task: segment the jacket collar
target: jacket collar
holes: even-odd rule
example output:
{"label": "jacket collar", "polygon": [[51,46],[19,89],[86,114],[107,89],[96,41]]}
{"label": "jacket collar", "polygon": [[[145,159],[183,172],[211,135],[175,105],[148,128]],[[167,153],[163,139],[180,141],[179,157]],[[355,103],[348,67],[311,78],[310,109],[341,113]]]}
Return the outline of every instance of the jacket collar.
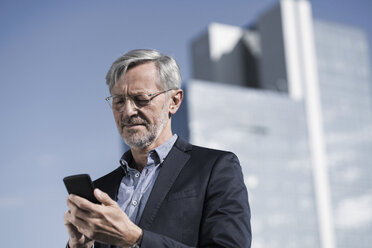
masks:
{"label": "jacket collar", "polygon": [[[163,166],[154,185],[141,218],[139,225],[145,229],[149,229],[161,205],[180,172],[191,156],[186,152],[192,149],[192,145],[181,138],[178,138],[168,155],[164,161]],[[109,194],[112,199],[117,200],[117,195],[121,180],[125,173],[121,165],[109,174],[95,181],[94,186]],[[123,156],[128,162],[134,160],[129,149]]]}
{"label": "jacket collar", "polygon": [[164,161],[163,166],[159,173],[158,177],[154,185],[145,207],[140,221],[138,225],[145,229],[149,229],[158,212],[159,209],[166,196],[174,183],[180,172],[184,166],[190,158],[190,154],[185,152],[192,149],[192,145],[180,138],[179,137],[175,144],[172,148],[167,157]]}

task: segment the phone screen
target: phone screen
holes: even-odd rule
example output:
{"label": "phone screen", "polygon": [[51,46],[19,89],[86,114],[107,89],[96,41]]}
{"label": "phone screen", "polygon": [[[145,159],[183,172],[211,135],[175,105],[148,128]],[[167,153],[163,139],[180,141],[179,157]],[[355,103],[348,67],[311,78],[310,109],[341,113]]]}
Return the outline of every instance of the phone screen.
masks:
{"label": "phone screen", "polygon": [[74,175],[65,177],[63,180],[69,194],[74,194],[84,198],[94,203],[100,203],[95,197],[93,192],[94,190],[94,186],[89,175],[87,174],[77,174],[79,175]]}

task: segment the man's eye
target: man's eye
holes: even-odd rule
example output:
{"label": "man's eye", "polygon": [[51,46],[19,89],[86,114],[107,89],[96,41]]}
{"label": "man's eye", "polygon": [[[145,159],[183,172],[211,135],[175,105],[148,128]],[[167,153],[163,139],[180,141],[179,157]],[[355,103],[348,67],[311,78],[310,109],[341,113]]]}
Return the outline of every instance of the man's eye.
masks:
{"label": "man's eye", "polygon": [[114,98],[113,101],[114,104],[120,104],[124,103],[124,99],[120,97],[116,98]]}
{"label": "man's eye", "polygon": [[140,106],[144,106],[148,104],[150,100],[145,96],[140,95],[138,96],[133,97],[133,99],[136,105]]}

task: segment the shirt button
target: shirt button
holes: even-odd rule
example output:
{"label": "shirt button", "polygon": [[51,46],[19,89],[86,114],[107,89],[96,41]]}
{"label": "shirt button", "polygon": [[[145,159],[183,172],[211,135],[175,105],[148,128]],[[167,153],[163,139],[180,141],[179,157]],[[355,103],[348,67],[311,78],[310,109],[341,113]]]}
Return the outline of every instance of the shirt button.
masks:
{"label": "shirt button", "polygon": [[140,175],[141,174],[137,172],[135,175],[135,176],[137,179]]}
{"label": "shirt button", "polygon": [[137,201],[135,200],[133,200],[132,203],[133,206],[136,206],[137,205]]}

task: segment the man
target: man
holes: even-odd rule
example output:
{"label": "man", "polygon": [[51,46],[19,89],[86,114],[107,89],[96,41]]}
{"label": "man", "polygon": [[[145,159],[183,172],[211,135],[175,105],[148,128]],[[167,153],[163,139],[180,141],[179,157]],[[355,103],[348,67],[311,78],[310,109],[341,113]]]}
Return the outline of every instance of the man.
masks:
{"label": "man", "polygon": [[178,110],[183,98],[179,68],[174,59],[153,50],[134,50],[119,58],[113,63],[106,77],[111,96],[106,99],[110,103],[119,133],[130,148],[121,159],[119,168],[94,182],[96,188],[94,194],[101,204],[95,204],[75,195],[69,195],[67,201],[69,209],[65,214],[64,220],[69,236],[68,246],[72,248],[81,247],[107,248],[114,247],[250,247],[251,241],[250,213],[247,193],[238,159],[233,153],[193,146],[172,133],[171,126],[172,117]]}

